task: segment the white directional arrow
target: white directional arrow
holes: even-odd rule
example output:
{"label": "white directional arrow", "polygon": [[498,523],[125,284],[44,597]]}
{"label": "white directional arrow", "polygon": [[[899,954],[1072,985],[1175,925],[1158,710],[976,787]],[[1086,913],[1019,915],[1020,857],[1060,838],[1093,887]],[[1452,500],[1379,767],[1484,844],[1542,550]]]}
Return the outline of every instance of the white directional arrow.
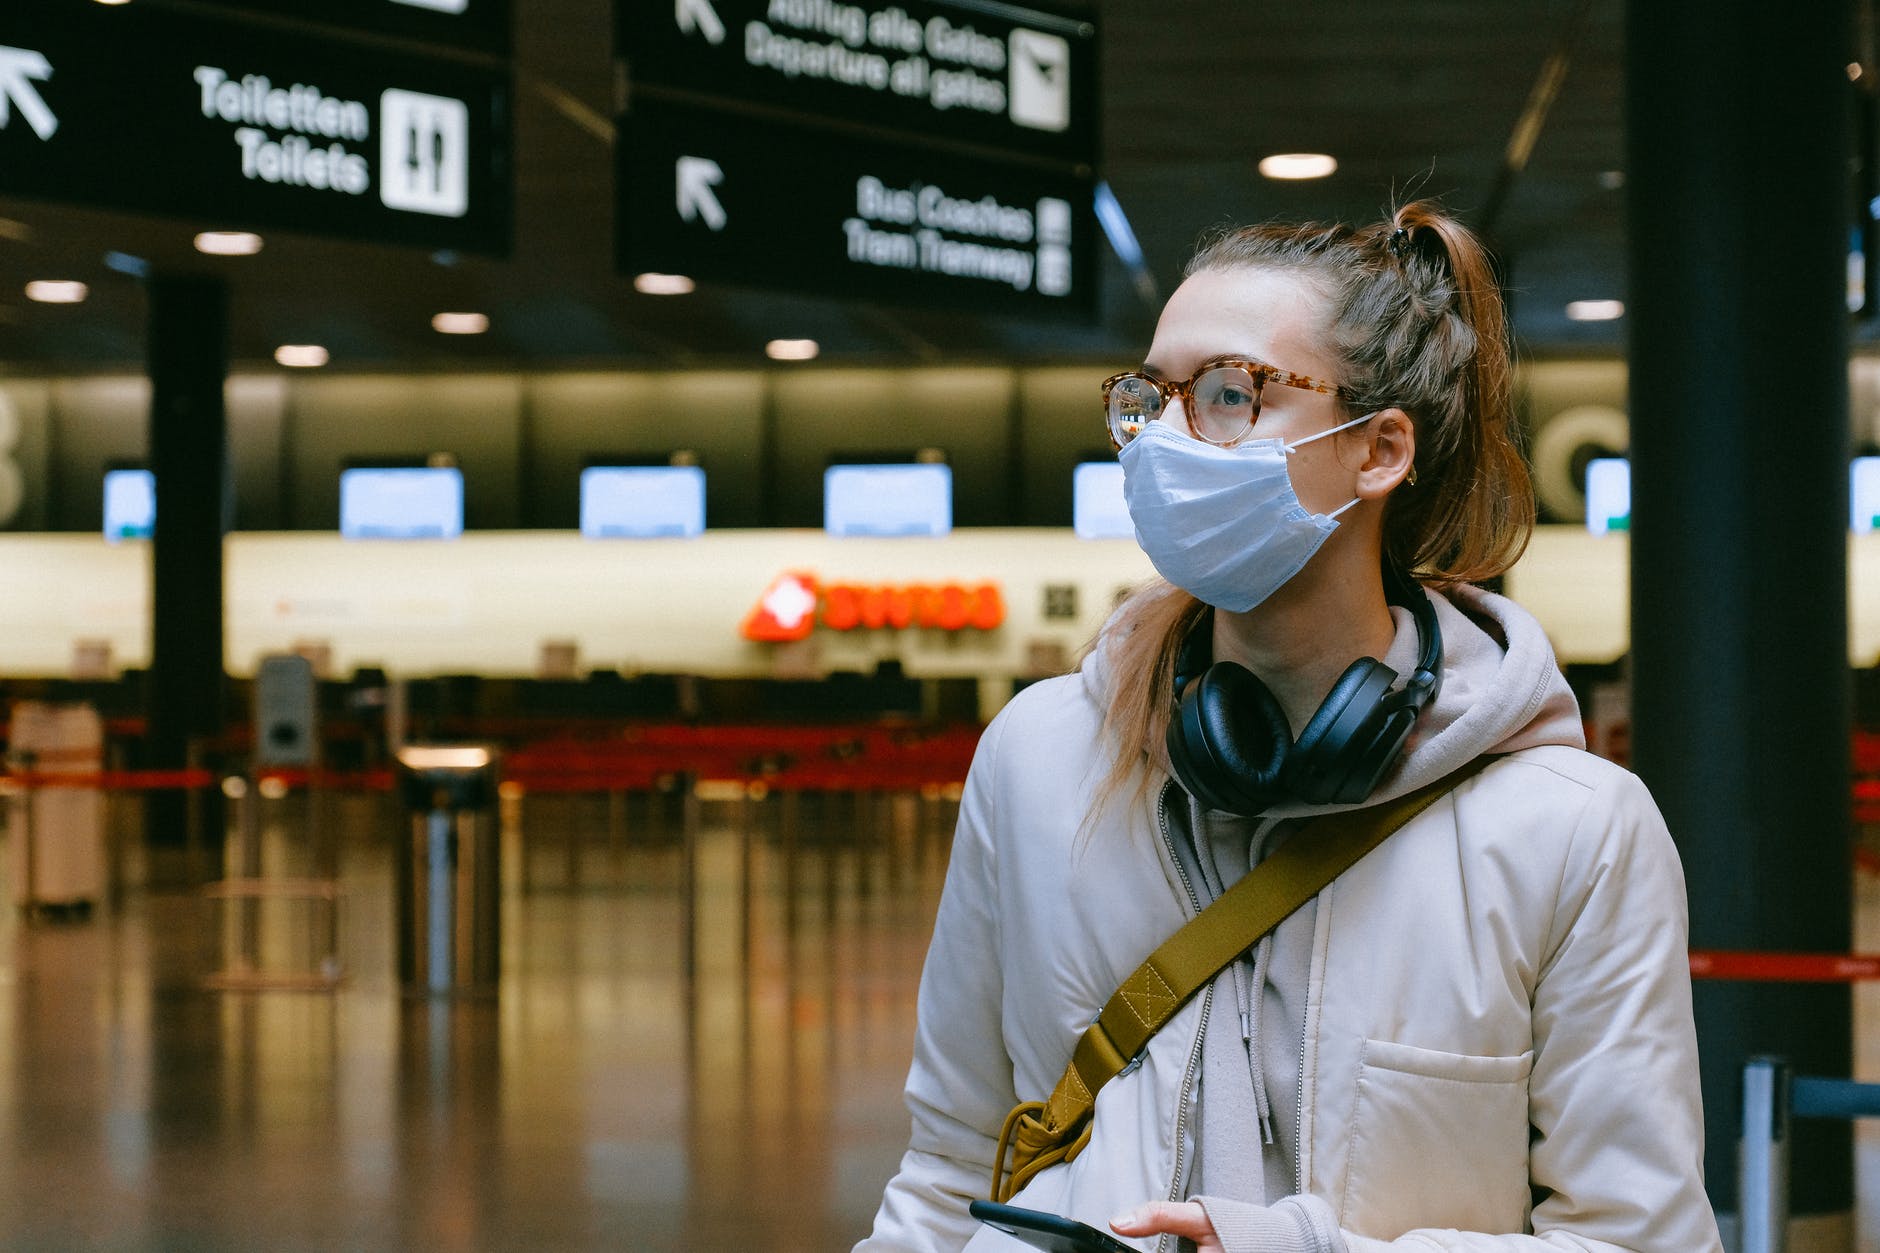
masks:
{"label": "white directional arrow", "polygon": [[722,44],[725,34],[724,25],[708,0],[675,0],[675,14],[681,33],[701,32],[712,45]]}
{"label": "white directional arrow", "polygon": [[21,115],[41,141],[49,140],[58,128],[58,120],[42,99],[33,84],[33,80],[44,81],[52,75],[52,67],[43,54],[36,51],[0,45],[0,129],[4,129],[10,120],[10,106],[17,106]]}
{"label": "white directional arrow", "polygon": [[677,209],[683,221],[691,221],[701,217],[713,232],[721,231],[727,223],[727,215],[712,189],[724,180],[724,175],[720,166],[712,160],[682,155],[676,165],[677,189]]}

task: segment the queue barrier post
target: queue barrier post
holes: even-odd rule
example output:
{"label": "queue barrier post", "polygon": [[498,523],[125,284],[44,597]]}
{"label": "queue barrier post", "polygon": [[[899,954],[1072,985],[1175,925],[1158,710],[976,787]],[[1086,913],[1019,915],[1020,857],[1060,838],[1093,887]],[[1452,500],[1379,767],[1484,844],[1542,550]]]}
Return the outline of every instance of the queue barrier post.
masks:
{"label": "queue barrier post", "polygon": [[1743,1134],[1739,1149],[1739,1215],[1741,1227],[1740,1253],[1785,1253],[1790,1177],[1791,1120],[1795,1118],[1851,1119],[1880,1117],[1880,1085],[1850,1080],[1795,1076],[1782,1058],[1761,1056],[1746,1062],[1743,1079]]}
{"label": "queue barrier post", "polygon": [[1738,1206],[1740,1229],[1740,1253],[1783,1253],[1786,1243],[1791,1138],[1789,1134],[1793,1077],[1787,1064],[1777,1057],[1754,1057],[1743,1067],[1743,1133],[1739,1148]]}

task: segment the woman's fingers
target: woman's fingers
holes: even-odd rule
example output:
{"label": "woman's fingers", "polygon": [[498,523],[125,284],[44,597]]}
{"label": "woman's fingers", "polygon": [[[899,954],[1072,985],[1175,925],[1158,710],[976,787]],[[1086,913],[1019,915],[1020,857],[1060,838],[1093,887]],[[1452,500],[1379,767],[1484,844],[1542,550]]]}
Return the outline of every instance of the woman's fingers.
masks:
{"label": "woman's fingers", "polygon": [[1154,1202],[1145,1204],[1111,1220],[1111,1226],[1119,1235],[1140,1236],[1170,1233],[1192,1240],[1203,1253],[1220,1248],[1214,1229],[1203,1208],[1197,1203]]}

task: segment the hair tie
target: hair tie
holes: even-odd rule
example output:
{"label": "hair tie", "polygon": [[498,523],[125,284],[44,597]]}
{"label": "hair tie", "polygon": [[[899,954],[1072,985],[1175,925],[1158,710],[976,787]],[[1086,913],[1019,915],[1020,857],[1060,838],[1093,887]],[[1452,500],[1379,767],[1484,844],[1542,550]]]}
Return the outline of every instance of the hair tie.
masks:
{"label": "hair tie", "polygon": [[1398,227],[1390,235],[1387,242],[1388,249],[1393,256],[1401,260],[1406,254],[1409,248],[1410,232],[1408,228]]}

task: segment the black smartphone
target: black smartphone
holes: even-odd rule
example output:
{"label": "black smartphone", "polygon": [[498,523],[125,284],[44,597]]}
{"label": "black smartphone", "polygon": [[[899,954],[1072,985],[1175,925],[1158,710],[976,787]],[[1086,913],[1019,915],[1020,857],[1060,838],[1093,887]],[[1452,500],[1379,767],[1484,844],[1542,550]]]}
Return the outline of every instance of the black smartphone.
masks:
{"label": "black smartphone", "polygon": [[1049,1253],[1138,1253],[1133,1248],[1110,1235],[1081,1222],[1055,1214],[976,1199],[968,1205],[970,1214],[986,1224]]}

